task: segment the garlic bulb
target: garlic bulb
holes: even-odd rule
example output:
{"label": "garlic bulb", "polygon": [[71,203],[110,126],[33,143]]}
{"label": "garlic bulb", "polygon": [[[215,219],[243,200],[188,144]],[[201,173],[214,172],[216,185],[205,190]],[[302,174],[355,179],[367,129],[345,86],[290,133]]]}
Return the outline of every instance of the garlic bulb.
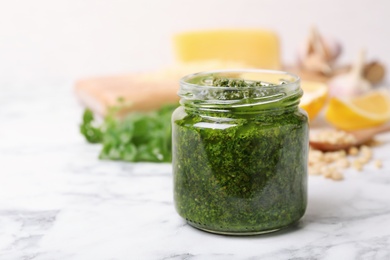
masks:
{"label": "garlic bulb", "polygon": [[328,75],[332,72],[332,67],[334,62],[341,53],[342,49],[340,44],[336,41],[330,38],[323,38],[314,27],[311,32],[305,44],[299,49],[298,56],[298,61],[302,68],[308,71],[319,72],[323,74]]}
{"label": "garlic bulb", "polygon": [[359,54],[357,59],[351,70],[345,74],[340,75],[336,76],[328,83],[329,87],[329,92],[331,96],[344,97],[352,97],[357,96],[371,90],[372,86],[370,82],[366,80],[363,76],[363,71],[365,60],[365,52],[363,49]]}

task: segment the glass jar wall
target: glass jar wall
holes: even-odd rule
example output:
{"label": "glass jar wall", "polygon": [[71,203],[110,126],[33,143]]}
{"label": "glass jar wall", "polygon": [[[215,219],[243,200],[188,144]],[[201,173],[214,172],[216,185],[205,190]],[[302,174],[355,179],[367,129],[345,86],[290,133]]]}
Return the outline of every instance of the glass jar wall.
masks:
{"label": "glass jar wall", "polygon": [[307,201],[307,174],[308,128],[307,116],[298,106],[302,91],[299,84],[299,78],[291,74],[277,71],[246,70],[208,72],[190,75],[182,79],[179,94],[181,98],[181,106],[177,108],[172,117],[173,151],[174,197],[177,212],[191,225],[200,229],[220,234],[243,235],[264,233],[279,230],[299,220],[305,212]]}

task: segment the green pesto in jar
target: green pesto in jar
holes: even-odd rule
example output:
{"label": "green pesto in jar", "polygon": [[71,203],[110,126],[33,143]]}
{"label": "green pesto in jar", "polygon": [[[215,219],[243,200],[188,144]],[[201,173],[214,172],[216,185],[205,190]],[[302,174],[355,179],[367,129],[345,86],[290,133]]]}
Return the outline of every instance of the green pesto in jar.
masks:
{"label": "green pesto in jar", "polygon": [[[173,145],[174,198],[177,211],[191,225],[204,230],[216,233],[237,235],[256,234],[278,230],[299,220],[305,212],[307,201],[307,168],[308,132],[307,115],[297,108],[302,92],[299,85],[299,79],[287,73],[254,70],[256,71],[228,71],[205,73],[188,76],[182,80],[180,92],[182,106],[175,111],[172,118]],[[268,81],[256,80],[264,76]],[[277,77],[276,83],[268,82]]]}

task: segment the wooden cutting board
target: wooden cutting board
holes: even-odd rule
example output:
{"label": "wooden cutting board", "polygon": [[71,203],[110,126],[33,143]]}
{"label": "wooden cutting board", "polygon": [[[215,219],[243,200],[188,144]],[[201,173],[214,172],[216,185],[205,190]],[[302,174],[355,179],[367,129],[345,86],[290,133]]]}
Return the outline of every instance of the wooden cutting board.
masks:
{"label": "wooden cutting board", "polygon": [[174,77],[164,77],[157,73],[139,73],[135,74],[129,74],[112,76],[89,78],[77,81],[75,87],[75,93],[82,104],[91,109],[96,113],[103,116],[106,115],[110,107],[122,106],[118,113],[123,114],[134,110],[141,111],[148,111],[160,108],[163,104],[177,103],[179,99],[177,93],[179,86],[179,79]]}

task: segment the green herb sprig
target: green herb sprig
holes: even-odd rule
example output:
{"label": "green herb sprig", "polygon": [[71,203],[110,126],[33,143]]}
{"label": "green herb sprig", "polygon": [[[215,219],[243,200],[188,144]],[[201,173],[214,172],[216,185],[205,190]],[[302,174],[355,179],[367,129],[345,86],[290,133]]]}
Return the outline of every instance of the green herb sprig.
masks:
{"label": "green herb sprig", "polygon": [[100,126],[98,127],[94,126],[95,124],[95,119],[93,113],[90,109],[86,109],[83,114],[82,120],[82,124],[80,126],[80,131],[84,136],[88,142],[93,143],[98,143],[102,142],[103,136],[103,134]]}
{"label": "green herb sprig", "polygon": [[121,119],[116,118],[114,111],[108,114],[100,126],[96,126],[96,122],[92,111],[86,109],[83,115],[83,120],[80,126],[80,131],[89,143],[102,143],[102,149],[99,156],[100,159],[119,160],[134,162],[148,161],[151,162],[171,162],[171,133],[170,118],[173,111],[177,106],[175,105],[167,105],[156,111],[148,113],[132,113]]}

